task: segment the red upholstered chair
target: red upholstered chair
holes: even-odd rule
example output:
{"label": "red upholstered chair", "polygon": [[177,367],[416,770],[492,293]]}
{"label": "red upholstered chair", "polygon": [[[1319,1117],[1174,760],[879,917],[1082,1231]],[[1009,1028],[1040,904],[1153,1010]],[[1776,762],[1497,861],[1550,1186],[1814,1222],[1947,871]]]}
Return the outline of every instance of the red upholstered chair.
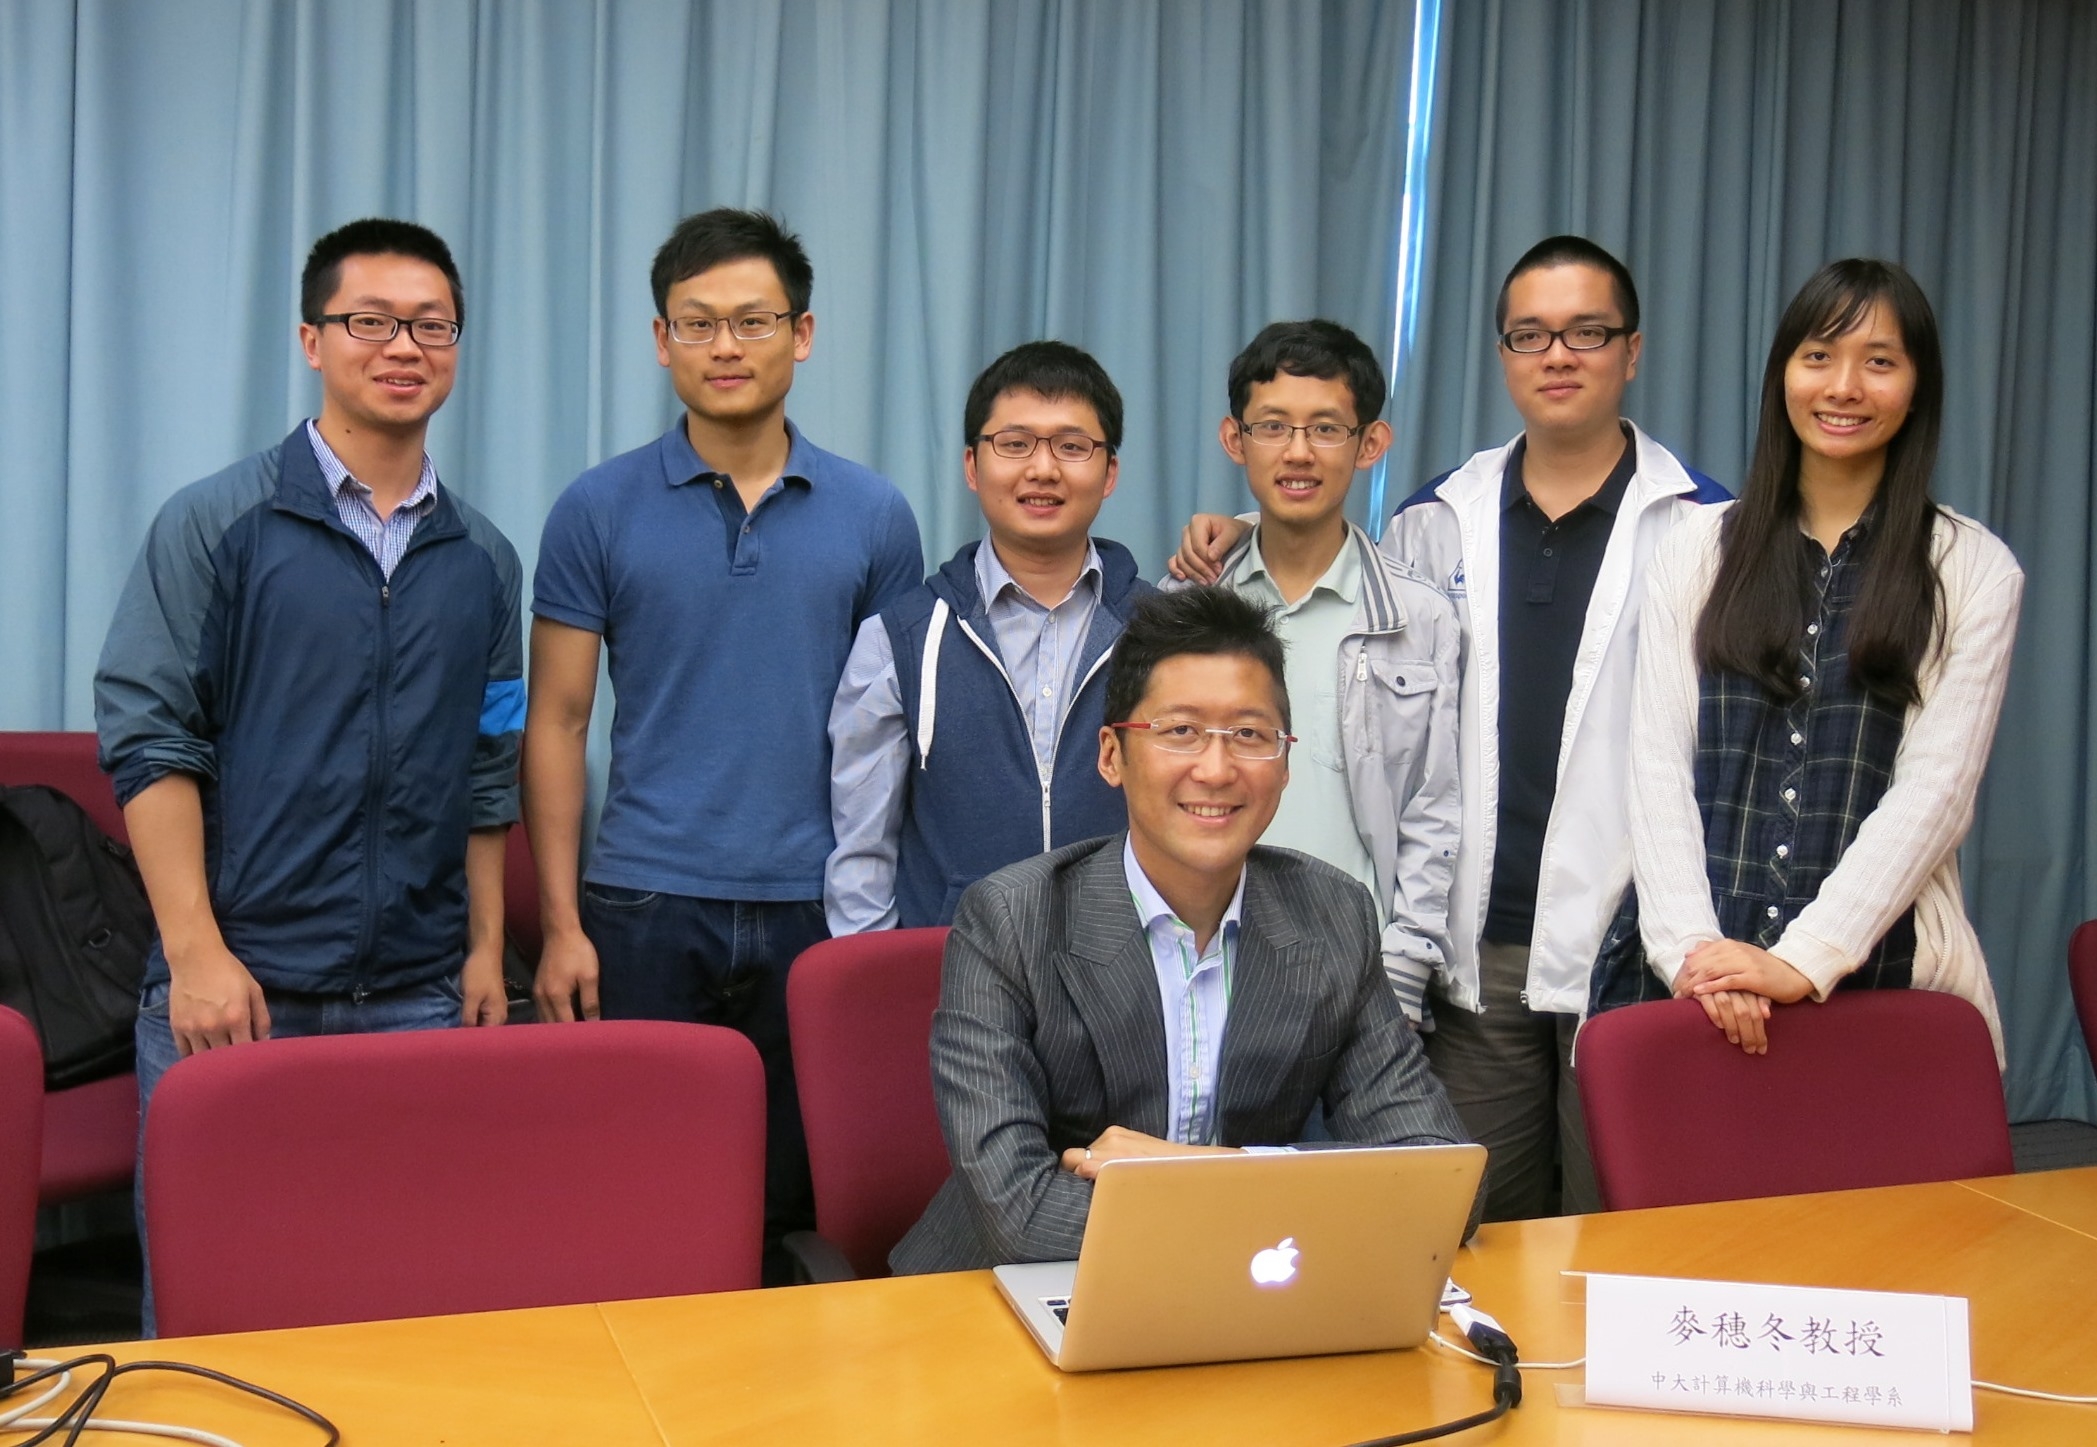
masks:
{"label": "red upholstered chair", "polygon": [[887,1276],[887,1252],[916,1221],[951,1170],[933,1099],[928,1043],[947,929],[932,928],[874,932],[819,942],[797,958],[788,979],[788,1012],[796,1075],[816,1203],[817,1233],[794,1233],[785,1241],[804,1271],[816,1281]]}
{"label": "red upholstered chair", "polygon": [[1607,1209],[1628,1209],[2004,1174],[2014,1169],[2005,1100],[1988,1028],[1978,1011],[1956,996],[1919,990],[1842,991],[1825,1002],[1774,1007],[1767,1055],[1750,1056],[1728,1042],[1693,999],[1660,1001],[1610,1011],[1586,1022],[1575,1047],[1577,1076],[1601,1197]]}
{"label": "red upholstered chair", "polygon": [[[38,1199],[47,1205],[130,1184],[139,1129],[136,1076],[127,1073],[46,1096]],[[109,780],[96,763],[96,736],[90,732],[0,732],[0,785],[41,784],[57,788],[75,800],[104,832],[122,843],[129,837]]]}
{"label": "red upholstered chair", "polygon": [[2078,926],[2071,936],[2069,948],[2069,970],[2071,989],[2086,1048],[2093,1061],[2097,1061],[2097,920],[2089,920]]}
{"label": "red upholstered chair", "polygon": [[119,841],[128,842],[128,834],[109,779],[97,765],[97,737],[91,732],[0,732],[0,785],[44,785],[56,788],[76,801],[104,832]]}
{"label": "red upholstered chair", "polygon": [[23,1316],[36,1228],[38,1163],[43,1124],[43,1065],[39,1041],[31,1024],[17,1012],[0,1006],[0,1351],[23,1346]]}
{"label": "red upholstered chair", "polygon": [[765,1091],[759,1057],[744,1036],[724,1028],[664,1022],[621,1021],[275,1040],[190,1056],[170,1070],[156,1092],[146,1136],[145,1204],[158,1329],[169,1336],[752,1288],[760,1283]]}

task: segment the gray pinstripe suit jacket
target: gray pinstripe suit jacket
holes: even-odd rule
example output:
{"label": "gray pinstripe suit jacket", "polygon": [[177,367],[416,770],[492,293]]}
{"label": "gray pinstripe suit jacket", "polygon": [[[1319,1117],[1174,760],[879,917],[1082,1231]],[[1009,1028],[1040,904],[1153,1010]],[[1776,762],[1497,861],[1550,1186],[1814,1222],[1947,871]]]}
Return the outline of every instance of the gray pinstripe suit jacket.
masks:
{"label": "gray pinstripe suit jacket", "polygon": [[[935,1092],[954,1172],[889,1259],[899,1275],[1078,1256],[1092,1187],[1059,1167],[1063,1149],[1088,1145],[1111,1124],[1164,1137],[1168,1111],[1163,1012],[1152,957],[1122,871],[1122,835],[1072,845],[993,873],[963,894],[944,956],[941,1001],[930,1036]],[[1219,1066],[1217,1119],[1223,1145],[1292,1144],[1322,1098],[1332,1136],[1340,1143],[1435,1144],[1468,1140],[1382,972],[1375,905],[1361,885],[1335,868],[1293,851],[1256,847],[1249,858],[1233,989]]]}

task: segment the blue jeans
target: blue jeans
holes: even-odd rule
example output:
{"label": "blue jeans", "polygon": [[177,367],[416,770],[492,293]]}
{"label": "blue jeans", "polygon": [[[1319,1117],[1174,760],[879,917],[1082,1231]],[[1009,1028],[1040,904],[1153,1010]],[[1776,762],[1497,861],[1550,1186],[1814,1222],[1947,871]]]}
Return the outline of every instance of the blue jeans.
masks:
{"label": "blue jeans", "polygon": [[767,1283],[792,1279],[778,1242],[787,1232],[814,1228],[813,1200],[787,1029],[786,983],[791,962],[807,947],[829,936],[820,901],[754,902],[717,900],[585,883],[580,904],[581,923],[599,956],[601,1017],[672,1020],[729,1026],[744,1034],[758,1050],[765,1072],[767,1115],[765,1238]]}
{"label": "blue jeans", "polygon": [[[449,1027],[462,1023],[463,1003],[460,977],[454,973],[426,983],[357,997],[337,994],[314,994],[264,988],[272,1038],[292,1038],[321,1035],[395,1032]],[[164,981],[143,988],[135,1034],[136,1066],[140,1095],[140,1121],[135,1180],[135,1212],[142,1254],[148,1253],[144,1208],[143,1155],[147,1111],[160,1079],[180,1056],[169,1022],[169,983]],[[148,1254],[142,1309],[142,1336],[157,1334]]]}

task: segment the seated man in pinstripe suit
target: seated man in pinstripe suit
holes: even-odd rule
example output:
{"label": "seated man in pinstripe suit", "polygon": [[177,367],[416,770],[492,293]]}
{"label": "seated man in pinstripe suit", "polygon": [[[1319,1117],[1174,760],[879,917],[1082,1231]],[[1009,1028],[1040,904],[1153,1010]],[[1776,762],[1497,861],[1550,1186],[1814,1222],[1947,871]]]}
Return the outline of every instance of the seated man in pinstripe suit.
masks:
{"label": "seated man in pinstripe suit", "polygon": [[1321,1101],[1335,1142],[1346,1144],[1445,1144],[1468,1139],[1384,979],[1375,902],[1345,873],[1294,851],[1255,847],[1286,785],[1289,715],[1281,645],[1262,610],[1225,589],[1200,588],[1143,601],[1116,646],[1100,739],[1100,773],[1126,796],[1128,832],[1069,846],[995,872],[962,896],[949,942],[931,1046],[936,1095],[954,1173],[890,1258],[899,1274],[1077,1257],[1098,1169],[1113,1158],[1288,1147]]}

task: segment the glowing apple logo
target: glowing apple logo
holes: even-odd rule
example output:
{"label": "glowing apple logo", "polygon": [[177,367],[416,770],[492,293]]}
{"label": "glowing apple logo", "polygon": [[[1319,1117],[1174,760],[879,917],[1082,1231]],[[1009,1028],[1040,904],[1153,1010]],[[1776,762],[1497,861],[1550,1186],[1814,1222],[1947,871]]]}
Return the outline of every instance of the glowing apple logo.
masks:
{"label": "glowing apple logo", "polygon": [[1296,1272],[1296,1263],[1299,1253],[1293,1244],[1293,1238],[1285,1238],[1275,1246],[1258,1251],[1251,1260],[1250,1273],[1253,1281],[1263,1288],[1289,1284]]}

